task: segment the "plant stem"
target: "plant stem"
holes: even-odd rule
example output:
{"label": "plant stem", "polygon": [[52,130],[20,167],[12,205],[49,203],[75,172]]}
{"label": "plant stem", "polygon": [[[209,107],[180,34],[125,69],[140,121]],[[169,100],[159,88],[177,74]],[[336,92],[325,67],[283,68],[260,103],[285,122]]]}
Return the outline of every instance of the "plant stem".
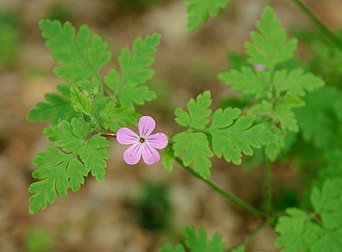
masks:
{"label": "plant stem", "polygon": [[266,156],[265,154],[265,159],[264,166],[262,170],[263,190],[264,199],[265,207],[265,211],[268,213],[272,211],[272,166],[270,161],[266,159],[268,158]]}
{"label": "plant stem", "polygon": [[300,0],[292,0],[301,10],[304,14],[306,14],[317,27],[325,34],[330,38],[330,40],[334,42],[336,46],[337,46],[342,49],[342,40],[333,32],[324,24],[320,21],[310,9]]}
{"label": "plant stem", "polygon": [[263,214],[261,211],[255,208],[246,202],[237,197],[231,193],[226,191],[225,190],[221,188],[213,182],[209,180],[207,180],[203,178],[195,171],[191,168],[183,164],[182,160],[178,159],[180,158],[175,157],[175,159],[184,169],[197,178],[206,184],[226,199],[235,205],[239,207],[256,216],[262,216]]}
{"label": "plant stem", "polygon": [[102,131],[101,136],[110,137],[116,138],[116,133],[111,133],[103,132]]}
{"label": "plant stem", "polygon": [[259,231],[264,227],[267,222],[266,220],[261,220],[252,231],[245,240],[243,244],[245,247],[246,249],[250,244],[255,238]]}

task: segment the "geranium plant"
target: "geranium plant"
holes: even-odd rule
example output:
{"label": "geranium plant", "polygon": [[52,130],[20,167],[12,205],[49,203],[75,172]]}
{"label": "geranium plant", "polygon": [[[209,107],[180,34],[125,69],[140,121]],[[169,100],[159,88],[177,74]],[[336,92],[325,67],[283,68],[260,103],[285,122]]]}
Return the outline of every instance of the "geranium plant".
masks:
{"label": "geranium plant", "polygon": [[[205,90],[187,103],[185,108],[175,108],[175,122],[185,130],[169,138],[163,133],[153,133],[156,123],[151,116],[137,114],[137,107],[156,98],[156,94],[146,83],[155,75],[152,66],[161,36],[155,33],[135,40],[131,49],[123,48],[118,58],[119,69],[110,68],[106,74],[100,76],[100,70],[109,63],[112,55],[106,43],[97,35],[92,35],[87,26],[82,26],[78,31],[68,22],[63,24],[58,21],[41,20],[39,24],[52,58],[59,63],[54,72],[64,81],[57,86],[58,92],[46,94],[46,101],[40,103],[27,114],[30,121],[50,121],[51,125],[43,132],[53,144],[33,159],[36,169],[32,175],[37,181],[30,185],[29,212],[35,214],[54,203],[57,197],[66,197],[70,189],[76,193],[84,183],[84,178],[91,174],[100,182],[104,181],[111,137],[120,144],[129,145],[122,155],[128,165],[136,165],[141,159],[149,166],[159,161],[161,151],[163,165],[171,172],[177,164],[230,202],[260,220],[245,242],[231,251],[245,251],[259,230],[268,224],[279,234],[275,244],[285,251],[341,251],[342,245],[342,94],[338,87],[331,88],[321,77],[304,69],[296,60],[297,39],[288,38],[286,30],[282,28],[275,12],[271,7],[265,7],[250,40],[245,45],[246,56],[241,56],[242,63],[218,73],[218,78],[225,84],[240,94],[244,101],[240,107],[225,106],[212,109],[212,98],[210,90]],[[295,152],[297,146],[303,143],[302,138],[313,143],[316,149],[322,154],[316,176],[312,176],[302,205],[279,210],[274,208],[272,188],[272,163],[281,158],[298,158],[301,152]],[[264,187],[263,202],[258,206],[254,206],[222,188],[210,179],[213,157],[220,158],[231,164],[241,165],[246,156],[252,157],[259,152],[262,157],[258,167],[262,170]],[[223,237],[217,233],[210,239],[204,230],[186,226],[184,233],[186,239],[184,243],[162,246],[160,252],[181,252],[185,251],[204,252],[222,252],[228,249]],[[215,16],[228,4],[229,0],[188,0],[188,28],[191,32],[211,16]],[[334,33],[316,18],[300,0],[292,1],[316,23],[331,42],[331,47],[340,54],[342,49],[342,38]],[[329,111],[333,126],[327,118],[324,111]],[[129,129],[138,125],[138,134]]]}

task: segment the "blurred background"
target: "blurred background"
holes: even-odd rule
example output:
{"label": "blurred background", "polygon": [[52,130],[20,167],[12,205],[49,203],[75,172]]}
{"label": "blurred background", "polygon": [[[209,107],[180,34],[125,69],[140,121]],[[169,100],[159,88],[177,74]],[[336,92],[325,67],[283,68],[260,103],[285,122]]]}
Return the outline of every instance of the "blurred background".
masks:
{"label": "blurred background", "polygon": [[[172,174],[168,172],[159,163],[149,167],[141,163],[133,167],[125,164],[122,159],[123,148],[113,141],[105,182],[100,184],[90,177],[78,193],[70,193],[66,199],[60,199],[53,205],[33,216],[28,213],[28,185],[33,182],[31,175],[34,168],[30,161],[39,151],[43,151],[50,143],[42,134],[42,129],[48,125],[41,123],[30,123],[25,120],[26,112],[44,98],[45,92],[53,92],[61,80],[53,74],[52,70],[56,63],[51,60],[38,28],[38,21],[42,18],[58,19],[62,21],[71,21],[77,28],[82,24],[88,25],[94,33],[101,35],[113,52],[112,66],[117,66],[116,59],[122,47],[131,47],[134,38],[154,32],[161,33],[162,39],[154,66],[157,72],[150,84],[158,95],[158,99],[137,110],[141,113],[157,118],[157,130],[173,135],[181,129],[175,125],[173,111],[176,106],[184,107],[189,99],[206,89],[211,89],[215,107],[226,103],[232,92],[217,79],[217,73],[240,59],[244,41],[248,39],[263,8],[268,3],[274,7],[282,23],[292,36],[300,37],[299,53],[301,63],[312,62],[311,67],[315,68],[310,41],[316,32],[310,22],[291,1],[232,0],[231,5],[191,34],[186,29],[186,4],[177,0],[0,0],[0,251],[8,252],[17,251],[98,251],[133,252],[156,251],[161,244],[176,242],[180,239],[182,227],[188,225],[206,228],[210,236],[216,231],[221,233],[229,248],[242,242],[258,222],[236,208],[177,166]],[[224,188],[231,191],[257,207],[260,202],[259,170],[233,166],[218,160],[213,160],[212,179]],[[299,186],[297,171],[289,168],[290,163],[278,163],[274,169],[274,183],[290,188],[283,192],[279,186],[280,200],[279,207],[296,204],[296,190]],[[342,26],[342,0],[312,0],[305,2],[328,26],[335,30]],[[278,251],[274,245],[275,235],[272,229],[265,227],[253,243],[250,251]],[[326,69],[317,69],[318,74],[323,75],[332,70],[326,65]],[[328,73],[326,77],[341,80],[341,75]]]}

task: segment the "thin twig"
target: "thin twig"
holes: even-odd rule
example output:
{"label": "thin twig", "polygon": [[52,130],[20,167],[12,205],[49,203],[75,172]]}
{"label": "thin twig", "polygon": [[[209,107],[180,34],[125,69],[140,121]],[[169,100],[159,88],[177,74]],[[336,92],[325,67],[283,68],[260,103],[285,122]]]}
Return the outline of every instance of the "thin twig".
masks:
{"label": "thin twig", "polygon": [[205,183],[206,184],[226,199],[235,205],[245,210],[255,216],[262,216],[263,214],[262,212],[246,202],[237,197],[233,194],[229,192],[228,192],[221,188],[213,182],[209,180],[207,180],[203,178],[195,171],[191,168],[183,164],[182,160],[176,157],[175,156],[175,160],[187,171],[198,179]]}

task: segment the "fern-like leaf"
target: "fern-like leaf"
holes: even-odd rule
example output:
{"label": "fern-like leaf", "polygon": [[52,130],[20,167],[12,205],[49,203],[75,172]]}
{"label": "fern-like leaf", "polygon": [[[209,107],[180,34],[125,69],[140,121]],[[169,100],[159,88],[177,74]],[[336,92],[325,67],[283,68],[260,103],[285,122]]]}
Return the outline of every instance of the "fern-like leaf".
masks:
{"label": "fern-like leaf", "polygon": [[189,31],[192,31],[199,27],[202,23],[206,22],[209,17],[213,17],[218,15],[220,10],[225,7],[229,4],[230,0],[182,0],[185,2],[189,3],[189,6],[187,10],[188,16],[188,22],[187,26]]}
{"label": "fern-like leaf", "polygon": [[160,42],[160,35],[156,33],[147,36],[143,39],[139,37],[134,41],[132,53],[127,47],[123,49],[119,57],[119,63],[121,71],[120,75],[115,69],[111,69],[104,78],[106,85],[112,90],[113,94],[118,100],[121,105],[131,109],[133,109],[135,104],[142,105],[147,101],[150,101],[156,98],[155,92],[151,90],[144,84],[153,77],[155,72],[151,67],[154,62],[152,55],[157,52],[157,48]]}
{"label": "fern-like leaf", "polygon": [[107,49],[107,44],[103,42],[101,38],[97,35],[92,36],[88,27],[84,25],[81,27],[78,33],[76,33],[75,28],[68,22],[63,24],[57,20],[52,21],[47,19],[44,19],[39,22],[40,29],[42,30],[42,36],[47,40],[46,45],[51,51],[50,54],[53,59],[59,62],[59,66],[54,69],[54,72],[65,80],[70,81],[77,81],[86,79],[92,77],[98,79],[99,70],[106,64],[108,63],[111,58],[111,53]]}

